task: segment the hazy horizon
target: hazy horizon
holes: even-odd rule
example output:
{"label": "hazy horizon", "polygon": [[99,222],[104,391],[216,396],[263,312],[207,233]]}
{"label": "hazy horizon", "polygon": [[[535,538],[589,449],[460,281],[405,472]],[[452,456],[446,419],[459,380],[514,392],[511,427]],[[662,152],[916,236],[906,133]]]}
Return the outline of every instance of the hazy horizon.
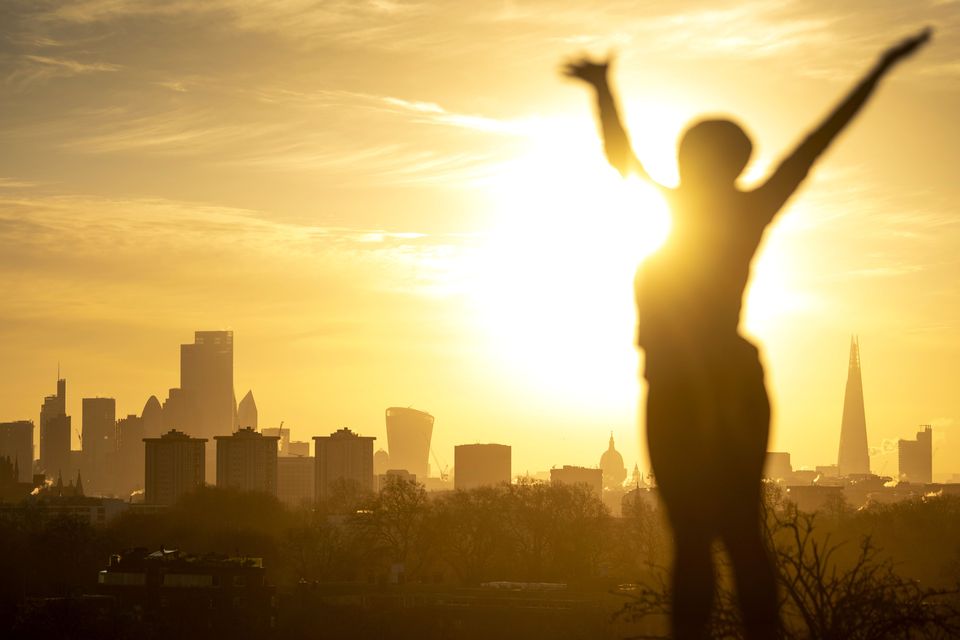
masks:
{"label": "hazy horizon", "polygon": [[[789,451],[795,467],[836,463],[850,334],[860,336],[867,425],[874,473],[896,474],[896,439],[913,437],[920,424],[934,425],[934,476],[960,472],[960,330],[956,150],[960,144],[960,8],[951,0],[915,3],[677,2],[657,9],[620,1],[586,9],[563,2],[305,2],[300,0],[188,3],[91,0],[68,3],[10,2],[0,7],[0,250],[0,420],[37,419],[43,397],[55,391],[57,362],[68,383],[68,412],[79,430],[81,397],[116,397],[118,417],[141,411],[147,398],[179,385],[179,344],[192,342],[194,330],[233,329],[237,400],[252,388],[263,428],[284,422],[299,441],[347,426],[386,445],[383,412],[387,406],[412,406],[435,415],[434,450],[451,467],[455,443],[496,442],[512,445],[515,475],[567,464],[596,466],[611,430],[628,467],[644,462],[632,288],[633,268],[663,230],[655,197],[620,180],[604,162],[588,97],[558,76],[557,67],[573,53],[619,51],[614,70],[634,144],[654,178],[675,183],[675,139],[698,114],[732,113],[754,138],[756,153],[745,182],[753,182],[827,111],[886,45],[928,23],[937,30],[933,44],[886,83],[769,233],[757,261],[743,327],[761,343],[774,410],[771,450]],[[604,192],[606,211],[593,203]]]}

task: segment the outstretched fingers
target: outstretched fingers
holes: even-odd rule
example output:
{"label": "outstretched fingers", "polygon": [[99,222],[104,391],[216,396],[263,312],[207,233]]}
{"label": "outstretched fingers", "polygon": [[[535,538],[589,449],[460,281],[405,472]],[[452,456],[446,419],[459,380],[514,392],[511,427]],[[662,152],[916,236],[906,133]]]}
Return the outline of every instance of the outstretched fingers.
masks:
{"label": "outstretched fingers", "polygon": [[561,72],[564,76],[582,80],[591,84],[597,84],[606,80],[609,64],[609,59],[598,62],[591,59],[585,56],[581,56],[568,62],[561,67]]}

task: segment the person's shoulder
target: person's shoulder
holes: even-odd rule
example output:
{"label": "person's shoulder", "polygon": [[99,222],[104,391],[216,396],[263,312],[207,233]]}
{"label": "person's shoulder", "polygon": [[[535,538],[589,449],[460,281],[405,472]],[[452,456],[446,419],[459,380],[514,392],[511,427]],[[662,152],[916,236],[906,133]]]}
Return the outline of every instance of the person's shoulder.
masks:
{"label": "person's shoulder", "polygon": [[761,231],[769,224],[779,208],[763,185],[753,188],[740,190],[740,209],[745,222],[758,227]]}

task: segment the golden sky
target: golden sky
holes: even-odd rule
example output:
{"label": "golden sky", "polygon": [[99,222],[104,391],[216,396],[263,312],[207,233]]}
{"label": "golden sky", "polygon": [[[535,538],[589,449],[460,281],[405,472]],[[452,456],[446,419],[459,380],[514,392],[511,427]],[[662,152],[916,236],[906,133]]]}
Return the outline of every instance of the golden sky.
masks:
{"label": "golden sky", "polygon": [[886,45],[928,23],[937,29],[933,45],[895,71],[769,233],[757,263],[745,326],[763,347],[775,406],[773,449],[792,451],[795,466],[835,463],[850,333],[860,334],[873,471],[896,473],[895,441],[927,422],[935,426],[935,474],[960,472],[960,217],[960,157],[960,3],[955,0],[823,2],[530,2],[249,0],[41,2],[16,0],[0,3],[0,419],[37,419],[42,396],[54,392],[57,361],[68,381],[68,409],[79,429],[81,396],[116,396],[119,414],[139,413],[148,396],[178,385],[178,347],[198,329],[233,329],[237,398],[252,388],[264,427],[285,421],[299,440],[347,426],[385,442],[383,408],[408,404],[437,416],[434,446],[441,463],[452,464],[454,444],[480,441],[513,444],[515,473],[564,464],[596,465],[611,429],[629,466],[641,456],[631,283],[633,266],[662,231],[662,212],[651,193],[622,181],[604,165],[587,92],[559,78],[557,66],[572,53],[619,51],[615,72],[634,145],[656,179],[675,181],[674,139],[697,114],[733,114],[754,137],[757,153],[745,183],[755,180],[836,102]]}

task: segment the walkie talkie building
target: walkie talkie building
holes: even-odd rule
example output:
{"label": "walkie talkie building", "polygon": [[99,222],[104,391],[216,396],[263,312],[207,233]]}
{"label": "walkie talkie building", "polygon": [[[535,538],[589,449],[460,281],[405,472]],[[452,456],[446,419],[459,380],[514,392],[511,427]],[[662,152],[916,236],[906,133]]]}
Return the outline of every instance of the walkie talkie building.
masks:
{"label": "walkie talkie building", "polygon": [[404,469],[413,474],[420,480],[428,477],[430,449],[434,421],[434,417],[428,413],[410,408],[389,407],[385,415],[390,469]]}

